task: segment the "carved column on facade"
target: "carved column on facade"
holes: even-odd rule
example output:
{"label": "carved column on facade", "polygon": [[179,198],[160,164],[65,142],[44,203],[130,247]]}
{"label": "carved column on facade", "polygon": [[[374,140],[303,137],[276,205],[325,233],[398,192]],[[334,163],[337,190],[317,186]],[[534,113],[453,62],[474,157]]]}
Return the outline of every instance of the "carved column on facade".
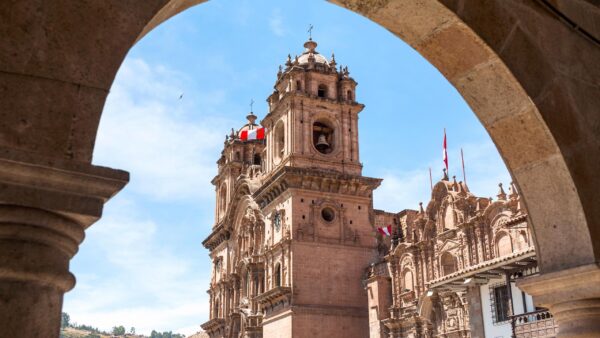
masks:
{"label": "carved column on facade", "polygon": [[416,295],[420,294],[424,290],[424,286],[421,282],[422,271],[421,256],[420,251],[415,249],[414,251],[413,249],[414,263],[415,273],[413,279],[414,277],[414,282],[413,289]]}
{"label": "carved column on facade", "polygon": [[214,318],[214,314],[213,308],[214,310],[214,304],[213,293],[211,289],[210,288],[207,292],[209,295],[209,319],[213,319]]}
{"label": "carved column on facade", "polygon": [[391,282],[392,290],[393,306],[397,306],[399,305],[399,301],[396,296],[401,292],[399,292],[398,277],[398,265],[397,258],[394,256],[390,256],[389,265],[390,270],[391,274]]}
{"label": "carved column on facade", "polygon": [[2,337],[58,337],[60,328],[63,294],[75,286],[75,278],[69,271],[69,263],[84,238],[84,230],[100,218],[104,203],[121,189],[128,182],[128,173],[116,170],[68,161],[34,158],[28,154],[4,151],[0,156],[0,320]]}

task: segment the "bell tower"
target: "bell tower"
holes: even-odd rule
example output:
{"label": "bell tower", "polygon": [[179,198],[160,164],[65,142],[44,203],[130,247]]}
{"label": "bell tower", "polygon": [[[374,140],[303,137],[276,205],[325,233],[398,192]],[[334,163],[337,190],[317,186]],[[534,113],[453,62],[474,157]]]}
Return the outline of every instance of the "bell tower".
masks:
{"label": "bell tower", "polygon": [[362,176],[362,165],[359,158],[358,135],[358,115],[365,107],[356,101],[356,81],[351,78],[347,67],[338,66],[333,55],[329,60],[316,51],[317,43],[309,38],[302,54],[293,58],[289,54],[284,68],[280,66],[273,92],[268,99],[269,111],[261,123],[266,129],[266,143],[263,166],[264,174],[261,186],[252,195],[264,215],[267,247],[278,253],[281,248],[281,264],[266,268],[265,276],[276,276],[271,282],[267,277],[266,291],[256,297],[262,313],[263,337],[368,337],[367,296],[360,282],[366,266],[377,256],[372,199],[372,193],[382,180]]}
{"label": "bell tower", "polygon": [[273,92],[268,99],[269,113],[261,123],[267,127],[267,139],[273,140],[267,147],[266,171],[270,172],[281,166],[328,169],[344,173],[360,175],[362,170],[359,158],[358,139],[358,114],[365,106],[355,101],[356,82],[351,78],[347,67],[337,66],[334,55],[329,60],[316,51],[317,43],[311,39],[304,44],[305,50],[301,55],[293,58],[289,55],[284,68],[280,66]]}
{"label": "bell tower", "polygon": [[363,338],[369,335],[369,317],[366,291],[361,283],[366,267],[378,258],[372,194],[382,180],[363,176],[358,146],[358,115],[365,107],[355,101],[356,82],[351,78],[347,67],[338,67],[333,55],[329,60],[316,51],[317,43],[309,39],[302,54],[293,58],[289,55],[284,67],[280,67],[272,94],[268,98],[269,110],[259,126],[255,122],[257,116],[249,115],[247,124],[228,137],[219,163],[219,173],[213,181],[218,195],[216,221],[211,233],[202,243],[210,250],[214,268],[209,291],[211,307],[210,320],[202,325],[211,338],[238,337],[256,338],[323,337]]}

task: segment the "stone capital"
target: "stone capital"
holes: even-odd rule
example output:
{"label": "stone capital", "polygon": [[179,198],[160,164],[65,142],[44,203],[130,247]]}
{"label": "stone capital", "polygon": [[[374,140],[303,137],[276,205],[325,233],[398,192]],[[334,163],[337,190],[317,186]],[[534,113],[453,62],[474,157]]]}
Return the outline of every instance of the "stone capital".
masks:
{"label": "stone capital", "polygon": [[555,318],[559,327],[558,337],[581,338],[600,337],[600,267],[598,263],[581,266],[556,272],[546,273],[536,276],[528,277],[518,281],[516,286],[532,295],[536,305],[548,308]]}
{"label": "stone capital", "polygon": [[591,298],[600,298],[600,266],[597,264],[591,264],[555,272],[547,273],[543,273],[537,276],[527,277],[516,282],[518,287],[534,297],[536,304],[547,307],[557,303],[573,300]]}
{"label": "stone capital", "polygon": [[92,165],[88,163],[50,158],[43,158],[39,156],[0,148],[0,205],[11,205],[39,209],[58,214],[73,220],[82,226],[86,228],[100,218],[104,203],[124,187],[129,180],[129,174],[125,171]]}

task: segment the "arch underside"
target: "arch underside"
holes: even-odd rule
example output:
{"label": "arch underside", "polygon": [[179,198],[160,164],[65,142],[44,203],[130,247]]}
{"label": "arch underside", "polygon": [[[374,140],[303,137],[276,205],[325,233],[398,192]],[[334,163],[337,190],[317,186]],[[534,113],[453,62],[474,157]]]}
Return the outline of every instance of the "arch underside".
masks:
{"label": "arch underside", "polygon": [[[438,69],[462,95],[493,140],[523,196],[533,227],[538,256],[542,271],[554,271],[569,266],[579,266],[596,261],[598,243],[592,241],[587,218],[599,216],[584,212],[579,192],[561,150],[534,101],[495,50],[480,36],[454,12],[437,0],[418,1],[414,0],[395,1],[334,0],[335,4],[363,15],[391,32],[410,45]],[[161,22],[185,9],[203,1],[173,0],[167,3],[144,29],[142,36]],[[561,250],[557,250],[557,238],[560,238]]]}
{"label": "arch underside", "polygon": [[[600,160],[597,108],[599,68],[597,64],[600,54],[597,47],[562,23],[536,2],[494,1],[481,2],[422,0],[335,0],[336,4],[365,16],[405,41],[436,67],[461,94],[491,136],[523,196],[531,221],[542,271],[548,272],[597,262],[600,245],[600,208],[598,164]],[[25,153],[53,159],[53,163],[67,162],[90,163],[97,129],[104,102],[115,75],[126,54],[135,43],[162,22],[203,0],[155,0],[140,2],[118,2],[109,7],[100,2],[85,5],[64,1],[61,6],[42,2],[35,13],[24,3],[8,6],[11,12],[1,11],[8,38],[3,44],[2,80],[4,91],[1,148],[5,154]],[[23,32],[18,27],[41,18],[52,18],[42,27]],[[44,34],[50,30],[60,38],[32,48],[31,41],[47,41]],[[544,34],[553,34],[552,44],[546,43]],[[581,0],[575,6],[586,8],[588,2]]]}

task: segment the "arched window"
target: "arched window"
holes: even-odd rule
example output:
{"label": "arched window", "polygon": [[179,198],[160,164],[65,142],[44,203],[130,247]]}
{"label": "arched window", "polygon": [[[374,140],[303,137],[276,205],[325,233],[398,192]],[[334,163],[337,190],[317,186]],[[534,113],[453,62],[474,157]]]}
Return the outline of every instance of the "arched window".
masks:
{"label": "arched window", "polygon": [[281,285],[281,266],[278,262],[275,267],[274,278],[274,287],[280,287]]}
{"label": "arched window", "polygon": [[522,250],[528,247],[528,243],[527,234],[524,232],[526,231],[521,231],[518,237],[519,249]]}
{"label": "arched window", "polygon": [[296,82],[296,89],[297,91],[301,91],[302,89],[301,82],[302,81],[298,80]]}
{"label": "arched window", "polygon": [[450,203],[446,208],[445,212],[444,223],[444,227],[447,229],[454,229],[456,228],[455,221],[455,216],[454,209]]}
{"label": "arched window", "polygon": [[241,156],[239,151],[236,151],[235,154],[235,159],[236,161],[240,161],[241,160]]}
{"label": "arched window", "polygon": [[498,236],[496,243],[497,243],[498,251],[498,255],[499,257],[509,255],[512,253],[512,245],[510,237],[505,233],[502,233],[502,234]]}
{"label": "arched window", "polygon": [[284,126],[282,122],[278,123],[274,131],[274,158],[276,162],[276,164],[280,162],[283,157],[285,150],[285,139]]}
{"label": "arched window", "polygon": [[220,189],[219,192],[219,218],[221,218],[224,216],[227,204],[227,193],[226,184],[222,184]]}
{"label": "arched window", "polygon": [[326,98],[327,96],[327,87],[324,85],[322,84],[318,86],[317,96],[321,98]]}
{"label": "arched window", "polygon": [[406,269],[403,275],[403,291],[410,291],[414,290],[414,285],[413,274],[411,270],[410,269]]}
{"label": "arched window", "polygon": [[447,252],[446,252],[444,253],[443,253],[440,259],[441,267],[441,271],[444,276],[448,275],[455,272],[457,269],[457,265],[456,258],[451,254]]}
{"label": "arched window", "polygon": [[255,154],[253,160],[253,164],[256,165],[261,165],[261,158],[260,154]]}
{"label": "arched window", "polygon": [[348,90],[347,93],[347,100],[349,101],[353,101],[353,95],[351,90]]}

